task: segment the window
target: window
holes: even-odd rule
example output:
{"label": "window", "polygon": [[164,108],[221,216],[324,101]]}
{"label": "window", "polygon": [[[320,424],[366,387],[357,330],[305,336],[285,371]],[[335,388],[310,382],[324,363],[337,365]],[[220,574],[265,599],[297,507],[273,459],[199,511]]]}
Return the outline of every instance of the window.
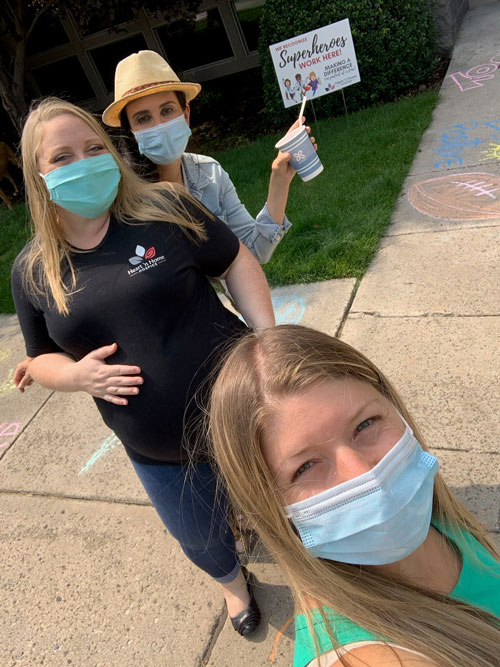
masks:
{"label": "window", "polygon": [[[98,14],[94,16],[90,16],[86,27],[78,27],[78,31],[81,37],[84,38],[104,30],[109,30],[108,20],[106,20],[106,24],[103,26],[103,17]],[[134,18],[134,11],[124,3],[122,3],[113,6],[113,26],[117,26],[132,21]]]}
{"label": "window", "polygon": [[265,0],[236,0],[234,4],[238,18],[247,46],[249,52],[257,50],[258,46],[259,28],[259,23],[263,10]]}
{"label": "window", "polygon": [[157,34],[165,50],[168,61],[176,73],[202,66],[221,60],[233,57],[233,51],[229,42],[218,8],[214,7],[198,14],[194,22],[184,21],[178,21],[157,28]]}
{"label": "window", "polygon": [[90,16],[88,27],[82,32],[69,12],[62,17],[51,17],[48,12],[41,15],[39,21],[28,42],[27,71],[31,73],[42,94],[57,94],[78,103],[84,101],[100,110],[109,104],[114,87],[115,68],[120,60],[143,49],[159,51],[168,61],[179,76],[201,82],[215,80],[259,67],[257,45],[259,31],[259,22],[264,4],[263,0],[200,0],[200,10],[193,20],[181,18],[169,22],[162,13],[142,11],[135,14],[127,2],[111,3],[116,10],[113,30],[107,29],[107,22],[102,20],[104,6]]}
{"label": "window", "polygon": [[80,102],[94,97],[94,92],[77,57],[72,56],[53,63],[42,66],[36,69],[32,70],[32,74],[39,88],[42,95],[55,95],[73,102]]}
{"label": "window", "polygon": [[143,34],[140,33],[135,35],[94,49],[89,52],[101,76],[107,91],[110,92],[114,90],[114,78],[116,66],[119,61],[140,50],[149,49]]}
{"label": "window", "polygon": [[46,13],[40,15],[31,34],[30,35],[26,46],[27,50],[27,55],[31,56],[68,43],[70,41],[60,21],[57,17],[52,17]]}

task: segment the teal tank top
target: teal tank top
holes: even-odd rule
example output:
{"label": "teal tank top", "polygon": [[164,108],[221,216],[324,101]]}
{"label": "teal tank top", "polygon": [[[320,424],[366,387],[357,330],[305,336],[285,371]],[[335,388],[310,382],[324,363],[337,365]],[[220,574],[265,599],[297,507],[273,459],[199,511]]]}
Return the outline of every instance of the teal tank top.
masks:
{"label": "teal tank top", "polygon": [[[449,596],[474,606],[484,609],[500,618],[500,563],[468,532],[462,532],[460,540],[452,537],[445,528],[436,525],[436,528],[456,544],[462,555],[462,570],[457,584]],[[383,638],[376,636],[342,616],[336,614],[334,610],[324,606],[325,614],[337,640],[342,646],[361,641],[379,641]],[[295,645],[293,667],[304,667],[316,657],[315,646],[304,614],[296,615],[295,628]],[[321,655],[332,650],[333,646],[320,615],[313,612],[313,622]]]}

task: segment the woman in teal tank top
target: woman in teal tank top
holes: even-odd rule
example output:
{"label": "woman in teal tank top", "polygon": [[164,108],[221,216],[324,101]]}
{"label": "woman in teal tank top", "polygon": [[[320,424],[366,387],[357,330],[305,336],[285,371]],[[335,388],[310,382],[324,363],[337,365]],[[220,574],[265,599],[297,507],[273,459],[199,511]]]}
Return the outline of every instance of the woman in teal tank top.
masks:
{"label": "woman in teal tank top", "polygon": [[294,667],[333,666],[500,667],[500,556],[488,538],[486,529],[455,499],[438,472],[439,462],[424,446],[420,433],[394,388],[374,364],[344,342],[305,327],[289,325],[251,334],[239,342],[228,356],[211,393],[210,420],[215,456],[235,505],[246,515],[284,572],[293,591],[297,610]]}

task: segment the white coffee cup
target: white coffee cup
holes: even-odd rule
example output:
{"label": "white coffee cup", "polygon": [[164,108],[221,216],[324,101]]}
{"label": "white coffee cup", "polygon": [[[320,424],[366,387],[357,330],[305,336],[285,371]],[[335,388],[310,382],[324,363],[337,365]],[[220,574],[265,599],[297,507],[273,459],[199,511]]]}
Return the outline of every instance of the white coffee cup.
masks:
{"label": "white coffee cup", "polygon": [[312,179],[323,171],[323,166],[311,142],[305,126],[301,126],[291,131],[276,143],[275,147],[283,152],[289,152],[291,155],[290,163],[304,182]]}

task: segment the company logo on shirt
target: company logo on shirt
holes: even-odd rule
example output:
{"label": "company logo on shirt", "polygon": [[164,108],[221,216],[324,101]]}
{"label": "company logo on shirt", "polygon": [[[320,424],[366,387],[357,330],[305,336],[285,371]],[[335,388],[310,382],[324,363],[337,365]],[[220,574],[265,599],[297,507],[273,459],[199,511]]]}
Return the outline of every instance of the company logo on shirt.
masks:
{"label": "company logo on shirt", "polygon": [[154,246],[152,246],[146,250],[143,246],[137,245],[135,249],[135,255],[128,260],[135,268],[127,270],[128,275],[134,275],[137,273],[141,273],[150,269],[165,261],[165,255],[156,256],[156,250]]}

